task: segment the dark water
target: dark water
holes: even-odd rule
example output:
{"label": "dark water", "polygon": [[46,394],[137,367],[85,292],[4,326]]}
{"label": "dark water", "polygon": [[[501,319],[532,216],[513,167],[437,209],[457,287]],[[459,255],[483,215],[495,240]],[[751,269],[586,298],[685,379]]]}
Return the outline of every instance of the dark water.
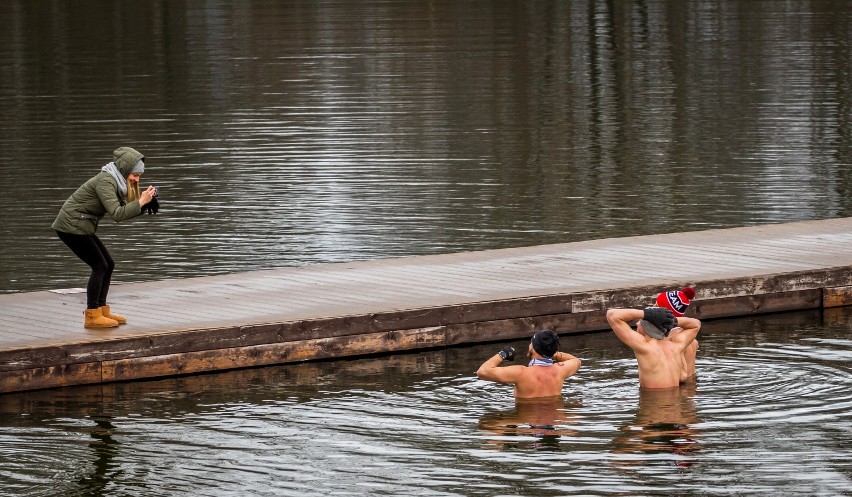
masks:
{"label": "dark water", "polygon": [[480,381],[473,375],[477,367],[500,347],[494,344],[393,356],[274,367],[181,378],[0,396],[0,494],[33,496],[132,495],[145,496],[202,495],[435,495],[478,496],[507,495],[561,496],[570,495],[780,495],[835,496],[852,494],[852,339],[852,308],[706,322],[700,339],[697,386],[659,392],[640,392],[633,354],[610,333],[562,338],[562,346],[585,361],[579,373],[566,383],[563,402],[514,404],[510,387]]}
{"label": "dark water", "polygon": [[[133,145],[149,158],[143,182],[161,186],[163,211],[117,226],[105,220],[99,232],[119,263],[114,282],[206,275],[297,265],[575,241],[598,238],[852,216],[852,62],[849,1],[419,2],[392,1],[198,2],[4,0],[0,7],[0,293],[83,286],[88,273],[48,228],[66,196],[107,162],[116,146]],[[563,339],[564,346],[584,359],[584,368],[566,387],[564,404],[514,405],[507,387],[477,381],[472,373],[496,346],[490,345],[379,358],[277,367],[174,379],[0,396],[0,495],[700,495],[852,495],[850,317],[849,312],[799,313],[706,323],[698,361],[700,384],[671,396],[640,394],[630,353],[608,333]]]}
{"label": "dark water", "polygon": [[88,270],[58,241],[49,226],[66,196],[107,162],[116,146],[133,145],[149,157],[144,182],[161,186],[163,210],[156,218],[135,219],[118,227],[107,220],[99,231],[118,263],[116,282],[203,275],[315,263],[462,251],[852,215],[852,185],[850,8],[847,0],[788,1],[482,2],[431,1],[135,2],[8,0],[0,3],[0,209],[0,292],[83,286]]}

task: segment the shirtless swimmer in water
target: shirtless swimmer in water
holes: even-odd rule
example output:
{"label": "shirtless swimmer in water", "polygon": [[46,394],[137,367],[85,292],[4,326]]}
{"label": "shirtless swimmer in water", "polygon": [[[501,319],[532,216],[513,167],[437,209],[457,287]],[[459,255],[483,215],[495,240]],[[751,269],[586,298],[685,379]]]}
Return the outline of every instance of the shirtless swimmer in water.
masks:
{"label": "shirtless swimmer in water", "polygon": [[[640,388],[673,388],[690,379],[695,373],[694,353],[697,348],[696,338],[700,329],[701,323],[698,319],[683,317],[675,318],[670,310],[658,307],[650,307],[643,310],[635,309],[609,309],[606,315],[608,322],[618,338],[633,350],[638,363]],[[638,320],[636,331],[627,323]]]}
{"label": "shirtless swimmer in water", "polygon": [[[683,288],[661,292],[656,298],[654,303],[656,307],[662,307],[671,311],[675,318],[683,317],[690,305],[691,301],[695,298],[696,290],[692,287],[683,287]],[[696,372],[695,363],[699,344],[697,339],[693,339],[691,343],[683,350],[684,371],[681,376],[681,383],[692,382],[696,381]],[[670,337],[673,337],[683,332],[682,328],[677,327],[671,330]]]}
{"label": "shirtless swimmer in water", "polygon": [[513,347],[506,347],[482,364],[476,373],[479,379],[514,385],[514,397],[520,399],[561,396],[564,379],[576,374],[581,365],[580,360],[568,353],[558,352],[559,342],[558,335],[551,330],[543,330],[535,333],[528,348],[528,355],[531,360],[526,366],[521,365],[499,366],[504,360],[511,361],[516,357]]}

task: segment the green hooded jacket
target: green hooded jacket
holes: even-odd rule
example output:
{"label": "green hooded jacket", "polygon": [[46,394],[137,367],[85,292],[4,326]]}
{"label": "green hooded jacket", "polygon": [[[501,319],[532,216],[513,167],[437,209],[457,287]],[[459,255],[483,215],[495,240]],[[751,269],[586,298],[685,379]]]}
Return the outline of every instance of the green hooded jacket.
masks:
{"label": "green hooded jacket", "polygon": [[[81,186],[66,200],[52,225],[53,230],[80,235],[94,235],[100,220],[107,212],[116,223],[141,215],[141,207],[138,200],[127,203],[120,196],[119,189],[115,179],[108,173],[103,171],[90,179]],[[115,164],[122,175],[126,178],[139,160],[144,159],[144,155],[130,147],[120,147],[114,151],[113,155]]]}

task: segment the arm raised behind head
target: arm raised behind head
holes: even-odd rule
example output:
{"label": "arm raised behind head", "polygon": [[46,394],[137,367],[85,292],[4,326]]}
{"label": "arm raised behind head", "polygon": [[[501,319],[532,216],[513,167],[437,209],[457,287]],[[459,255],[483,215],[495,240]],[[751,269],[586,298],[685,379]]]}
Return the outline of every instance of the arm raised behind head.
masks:
{"label": "arm raised behind head", "polygon": [[641,320],[644,315],[644,311],[636,309],[624,309],[614,308],[607,311],[606,316],[607,320],[616,336],[624,343],[633,349],[640,347],[644,342],[643,336],[634,331],[628,323],[628,321]]}
{"label": "arm raised behind head", "polygon": [[680,332],[672,336],[671,341],[683,348],[685,348],[696,339],[701,327],[701,321],[695,318],[679,317],[677,320],[677,326],[681,328]]}
{"label": "arm raised behind head", "polygon": [[523,366],[515,366],[499,367],[503,361],[503,357],[499,354],[495,354],[481,365],[476,372],[476,376],[480,379],[502,383],[515,383],[523,370]]}
{"label": "arm raised behind head", "polygon": [[577,372],[581,366],[581,361],[576,357],[566,352],[556,352],[552,357],[558,366],[562,366],[563,379],[571,376]]}

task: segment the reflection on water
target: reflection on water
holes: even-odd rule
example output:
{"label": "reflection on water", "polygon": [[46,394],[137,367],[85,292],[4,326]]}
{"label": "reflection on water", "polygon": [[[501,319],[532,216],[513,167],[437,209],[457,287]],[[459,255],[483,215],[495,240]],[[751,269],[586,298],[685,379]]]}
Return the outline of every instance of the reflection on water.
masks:
{"label": "reflection on water", "polygon": [[92,440],[89,444],[89,450],[94,456],[91,473],[81,475],[77,483],[78,487],[94,495],[102,495],[106,492],[109,482],[121,479],[122,475],[121,471],[113,461],[118,454],[119,444],[113,439],[112,435],[115,430],[110,418],[92,417],[95,424],[91,431]]}
{"label": "reflection on water", "polygon": [[570,428],[573,418],[564,399],[560,397],[554,398],[524,399],[515,399],[515,404],[512,410],[491,412],[481,417],[479,421],[479,428],[493,433],[500,437],[489,441],[486,447],[501,449],[509,448],[520,449],[559,450],[561,437],[566,436],[577,435],[577,431]]}
{"label": "reflection on water", "polygon": [[830,312],[800,312],[706,322],[702,332],[697,384],[670,390],[640,392],[634,354],[610,333],[562,337],[562,346],[584,360],[582,370],[567,382],[561,399],[515,403],[510,386],[477,380],[474,371],[496,349],[494,344],[374,358],[279,366],[162,380],[77,387],[0,396],[0,495],[45,495],[378,495],[768,495],[781,488],[798,495],[845,495],[852,492],[848,469],[852,464],[848,437],[852,422],[852,308]]}
{"label": "reflection on water", "polygon": [[116,145],[133,145],[150,158],[143,182],[161,186],[162,213],[117,226],[106,221],[99,230],[117,261],[116,282],[203,275],[315,263],[461,251],[852,215],[851,66],[849,32],[852,16],[847,0],[804,2],[697,1],[577,2],[333,1],[227,2],[40,2],[9,0],[0,3],[0,169],[0,292],[81,286],[88,272],[48,229],[66,196],[107,162]]}
{"label": "reflection on water", "polygon": [[[620,433],[613,441],[613,453],[628,456],[632,454],[647,455],[662,454],[667,462],[671,459],[676,466],[685,467],[691,466],[696,452],[700,450],[700,431],[694,426],[702,420],[698,418],[694,399],[697,388],[694,382],[670,389],[639,389],[638,406],[635,411],[635,417],[630,423],[620,427]],[[649,459],[645,457],[640,458],[620,457],[616,459],[618,465],[647,464]],[[665,457],[672,454],[681,457],[669,458]]]}

